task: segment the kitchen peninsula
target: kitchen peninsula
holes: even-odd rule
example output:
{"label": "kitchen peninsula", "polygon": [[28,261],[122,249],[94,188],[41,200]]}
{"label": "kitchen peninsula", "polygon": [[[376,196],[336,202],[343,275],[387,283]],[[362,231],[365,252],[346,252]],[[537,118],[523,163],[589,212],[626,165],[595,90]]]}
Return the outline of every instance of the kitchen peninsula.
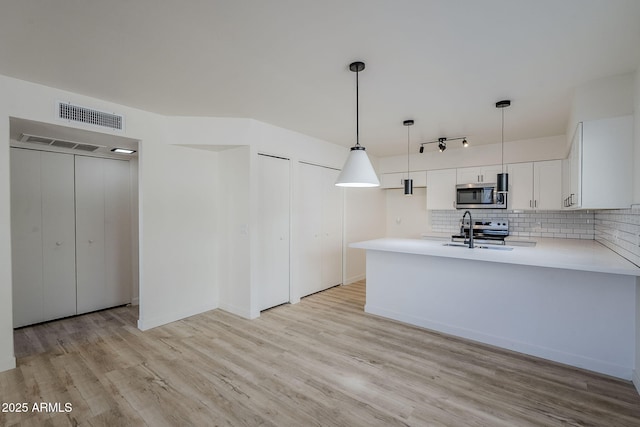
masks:
{"label": "kitchen peninsula", "polygon": [[354,243],[349,247],[366,249],[366,312],[441,332],[630,380],[634,370],[637,278],[640,274],[639,268],[596,241],[564,239],[540,239],[535,247],[514,247],[510,250],[448,246],[443,241],[386,238]]}

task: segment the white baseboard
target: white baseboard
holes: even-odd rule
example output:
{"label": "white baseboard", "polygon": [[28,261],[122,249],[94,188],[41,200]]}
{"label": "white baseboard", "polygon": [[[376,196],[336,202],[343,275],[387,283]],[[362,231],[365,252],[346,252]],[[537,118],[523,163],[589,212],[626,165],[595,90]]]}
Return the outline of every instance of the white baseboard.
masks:
{"label": "white baseboard", "polygon": [[221,302],[219,308],[232,314],[242,317],[246,319],[254,319],[260,316],[252,316],[251,310],[248,308],[235,306],[232,304]]}
{"label": "white baseboard", "polygon": [[364,273],[359,275],[358,275],[347,278],[346,279],[344,284],[346,285],[360,281],[365,279],[366,278],[366,274]]}
{"label": "white baseboard", "polygon": [[637,371],[639,370],[634,370],[633,372],[633,376],[632,381],[635,387],[639,395],[640,393],[640,372]]}
{"label": "white baseboard", "polygon": [[213,310],[218,308],[218,302],[208,304],[197,307],[194,307],[168,313],[153,318],[145,319],[138,319],[138,328],[143,331],[144,331],[176,321],[195,315],[203,313],[207,311]]}
{"label": "white baseboard", "polygon": [[9,370],[16,368],[16,361],[15,357],[11,357],[3,360],[0,360],[0,372],[1,372]]}

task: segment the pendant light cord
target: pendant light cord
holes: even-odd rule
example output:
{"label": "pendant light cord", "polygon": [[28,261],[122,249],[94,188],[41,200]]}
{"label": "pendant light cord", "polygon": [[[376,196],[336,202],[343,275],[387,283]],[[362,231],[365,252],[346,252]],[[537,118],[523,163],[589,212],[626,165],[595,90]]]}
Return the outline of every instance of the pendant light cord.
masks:
{"label": "pendant light cord", "polygon": [[410,125],[408,126],[407,127],[408,136],[407,141],[407,179],[411,178],[410,177],[410,131]]}
{"label": "pendant light cord", "polygon": [[504,108],[502,108],[502,124],[501,137],[502,141],[501,154],[502,170],[502,173],[504,173]]}
{"label": "pendant light cord", "polygon": [[356,146],[360,147],[359,140],[359,71],[356,71]]}

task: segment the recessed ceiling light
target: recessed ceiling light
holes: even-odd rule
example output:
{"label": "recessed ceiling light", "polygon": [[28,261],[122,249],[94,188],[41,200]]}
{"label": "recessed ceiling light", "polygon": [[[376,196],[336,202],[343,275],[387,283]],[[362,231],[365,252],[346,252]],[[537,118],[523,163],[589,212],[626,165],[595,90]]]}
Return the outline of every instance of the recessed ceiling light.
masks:
{"label": "recessed ceiling light", "polygon": [[137,151],[129,149],[121,148],[115,148],[111,149],[111,151],[116,153],[123,154],[132,154],[136,152]]}

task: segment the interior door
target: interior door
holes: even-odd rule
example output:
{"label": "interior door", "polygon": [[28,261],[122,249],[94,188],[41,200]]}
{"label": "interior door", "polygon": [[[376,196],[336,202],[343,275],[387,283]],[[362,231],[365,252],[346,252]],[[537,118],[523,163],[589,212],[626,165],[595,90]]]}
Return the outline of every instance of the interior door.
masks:
{"label": "interior door", "polygon": [[298,217],[303,220],[298,221],[297,236],[299,243],[297,251],[299,255],[298,276],[298,286],[299,296],[302,297],[322,290],[322,243],[323,189],[323,168],[305,163],[299,163],[299,179],[300,189],[299,202],[297,206],[299,213]]}
{"label": "interior door", "polygon": [[258,172],[259,176],[258,197],[259,214],[258,233],[258,250],[260,255],[257,261],[259,310],[263,310],[290,301],[290,161],[286,159],[264,155],[258,155]]}
{"label": "interior door", "polygon": [[323,227],[322,246],[323,244],[322,253],[323,257],[322,264],[322,290],[343,283],[342,275],[343,239],[343,218],[344,188],[336,186],[334,184],[339,174],[338,170],[326,168],[318,168],[322,170],[323,199],[322,220]]}

